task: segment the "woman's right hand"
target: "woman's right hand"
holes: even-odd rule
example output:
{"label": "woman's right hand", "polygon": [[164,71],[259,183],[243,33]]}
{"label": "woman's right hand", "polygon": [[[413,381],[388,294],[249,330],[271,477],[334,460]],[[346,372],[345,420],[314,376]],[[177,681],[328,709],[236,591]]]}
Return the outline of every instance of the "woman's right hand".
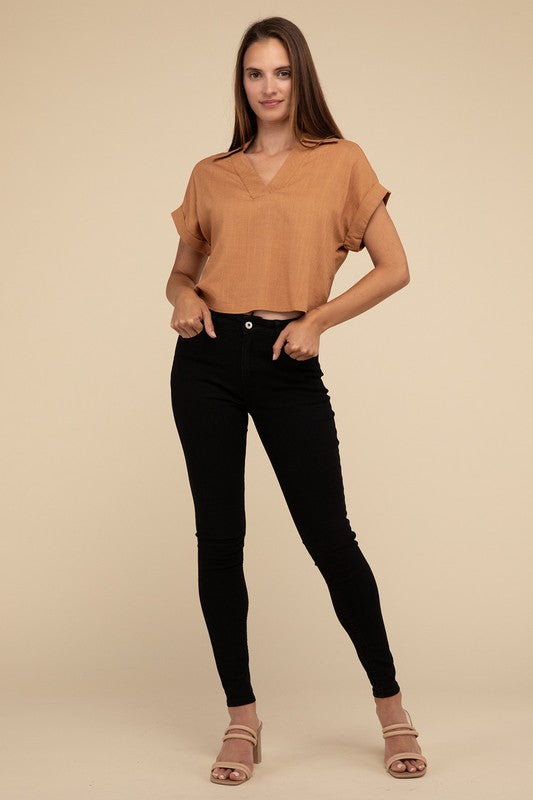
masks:
{"label": "woman's right hand", "polygon": [[179,333],[183,338],[191,338],[200,333],[205,326],[206,332],[215,339],[216,335],[214,328],[209,307],[198,295],[194,289],[187,287],[181,287],[177,294],[171,321],[171,327]]}

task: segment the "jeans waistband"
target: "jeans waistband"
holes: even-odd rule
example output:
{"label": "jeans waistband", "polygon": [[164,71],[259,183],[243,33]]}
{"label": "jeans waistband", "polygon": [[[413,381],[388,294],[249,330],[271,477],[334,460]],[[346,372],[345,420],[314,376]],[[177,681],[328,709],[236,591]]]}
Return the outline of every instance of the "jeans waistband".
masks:
{"label": "jeans waistband", "polygon": [[221,312],[211,309],[209,309],[214,321],[219,321],[226,322],[233,324],[237,327],[241,327],[244,322],[248,321],[252,321],[253,325],[262,328],[277,330],[286,326],[293,319],[268,319],[248,313],[235,313]]}

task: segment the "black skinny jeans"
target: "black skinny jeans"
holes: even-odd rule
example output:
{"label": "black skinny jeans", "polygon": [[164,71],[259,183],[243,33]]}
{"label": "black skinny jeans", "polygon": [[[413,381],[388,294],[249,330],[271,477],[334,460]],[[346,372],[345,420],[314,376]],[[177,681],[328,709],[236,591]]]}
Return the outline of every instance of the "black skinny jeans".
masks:
{"label": "black skinny jeans", "polygon": [[297,361],[282,350],[278,359],[272,360],[272,345],[289,320],[268,320],[249,314],[229,314],[210,310],[217,337],[212,339],[204,330],[190,338],[178,336],[171,375],[172,408],[185,459],[194,504],[197,544],[199,598],[228,707],[255,702],[250,675],[247,636],[248,595],[243,568],[245,526],[244,482],[248,413],[251,417],[273,467],[300,538],[326,582],[337,617],[348,634],[370,682],[375,698],[397,694],[399,687],[383,621],[375,578],[358,544],[347,515],[334,413],[318,357]]}

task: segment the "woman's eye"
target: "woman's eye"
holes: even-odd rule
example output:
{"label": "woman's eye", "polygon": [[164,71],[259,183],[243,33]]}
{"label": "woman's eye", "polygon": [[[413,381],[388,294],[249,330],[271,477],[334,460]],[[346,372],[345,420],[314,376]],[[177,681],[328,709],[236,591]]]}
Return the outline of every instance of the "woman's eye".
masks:
{"label": "woman's eye", "polygon": [[[281,77],[282,76],[290,78],[291,73],[287,70],[282,70],[278,73]],[[249,78],[253,78],[260,73],[257,72],[249,72]]]}

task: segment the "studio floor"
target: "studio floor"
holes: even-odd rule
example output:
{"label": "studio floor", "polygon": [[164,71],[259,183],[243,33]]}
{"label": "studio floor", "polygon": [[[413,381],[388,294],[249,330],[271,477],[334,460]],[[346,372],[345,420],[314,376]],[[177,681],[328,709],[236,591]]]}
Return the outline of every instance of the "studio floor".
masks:
{"label": "studio floor", "polygon": [[[442,694],[436,696],[418,692],[416,698],[403,699],[420,734],[419,742],[430,763],[425,777],[412,780],[395,780],[383,769],[383,742],[371,700],[348,705],[334,695],[280,697],[257,704],[263,723],[263,759],[249,782],[233,789],[261,800],[334,797],[339,800],[401,797],[411,793],[433,800],[482,800],[522,800],[532,782],[528,770],[533,749],[530,700],[511,694]],[[225,708],[202,704],[195,708],[197,699],[159,690],[80,695],[55,693],[6,699],[3,703],[1,794],[10,800],[52,800],[96,798],[100,800],[165,800],[216,797],[224,788],[209,782],[209,769],[216,756],[227,719]]]}

